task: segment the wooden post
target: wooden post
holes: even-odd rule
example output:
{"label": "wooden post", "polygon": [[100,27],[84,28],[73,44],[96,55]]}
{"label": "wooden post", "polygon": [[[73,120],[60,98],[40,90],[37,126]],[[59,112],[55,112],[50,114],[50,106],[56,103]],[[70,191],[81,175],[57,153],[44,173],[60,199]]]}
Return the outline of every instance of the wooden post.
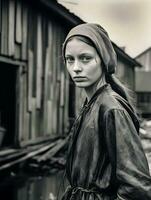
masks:
{"label": "wooden post", "polygon": [[31,121],[31,139],[35,139],[36,137],[36,99],[34,98],[32,98],[32,106]]}
{"label": "wooden post", "polygon": [[34,62],[33,53],[29,48],[28,53],[28,73],[27,71],[28,75],[28,83],[27,81],[28,89],[28,104],[27,102],[28,107],[28,111],[31,112],[32,110],[32,97],[33,83],[33,70]]}
{"label": "wooden post", "polygon": [[1,45],[0,50],[1,48],[1,54],[3,55],[7,55],[8,53],[8,0],[4,0],[6,1],[2,1],[2,10],[1,8],[2,14],[1,13],[2,18],[1,21],[2,19],[1,32],[2,30],[1,35]]}
{"label": "wooden post", "polygon": [[50,57],[51,47],[47,47],[46,52],[45,64],[44,79],[44,87],[43,106],[44,110],[43,108],[43,123],[44,127],[43,128],[43,132],[50,132],[46,129],[47,130],[44,130],[46,126],[47,128],[47,123],[51,123],[47,121],[48,114],[46,113],[51,112],[48,108],[47,106],[48,96],[48,92],[50,87],[48,79],[49,79],[49,71],[50,61]]}
{"label": "wooden post", "polygon": [[19,68],[18,76],[19,86],[19,129],[18,138],[20,143],[22,140],[23,122],[23,101],[24,97],[23,92],[23,80],[22,76],[23,70],[21,65]]}
{"label": "wooden post", "polygon": [[14,39],[15,31],[15,4],[13,0],[9,0],[9,13],[8,11],[9,15],[8,13],[9,18],[8,23],[8,52],[9,56],[13,56],[15,51],[15,46],[14,42],[15,43]]}
{"label": "wooden post", "polygon": [[[0,35],[1,34],[2,28],[2,17],[0,13]],[[2,0],[0,0],[0,12],[1,14],[2,12]]]}
{"label": "wooden post", "polygon": [[22,11],[21,7],[22,9],[21,2],[22,1],[17,0],[16,3],[16,23],[15,32],[16,30],[15,39],[16,43],[19,43],[19,45],[22,41]]}
{"label": "wooden post", "polygon": [[40,15],[38,15],[37,18],[37,55],[36,64],[37,68],[36,79],[36,104],[37,108],[41,108],[41,100],[42,90],[41,92],[42,86],[42,80],[41,82],[42,76],[42,63],[43,65],[42,58],[42,19]]}
{"label": "wooden post", "polygon": [[22,47],[21,56],[23,60],[27,60],[27,37],[28,33],[27,35],[28,29],[28,11],[26,6],[25,4],[23,9],[22,13],[23,11],[22,24]]}

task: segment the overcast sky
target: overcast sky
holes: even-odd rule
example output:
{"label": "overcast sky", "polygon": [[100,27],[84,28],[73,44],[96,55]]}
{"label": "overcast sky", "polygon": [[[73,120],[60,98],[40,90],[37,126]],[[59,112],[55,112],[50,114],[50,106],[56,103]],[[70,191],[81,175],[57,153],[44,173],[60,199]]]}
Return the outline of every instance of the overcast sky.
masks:
{"label": "overcast sky", "polygon": [[[110,36],[111,40],[121,47],[126,46],[126,53],[133,57],[137,56],[139,54],[146,49],[151,46],[151,0],[59,0],[60,4],[62,2],[63,5],[70,9],[70,11],[77,15],[85,21],[89,22],[98,23],[102,25],[106,29]],[[74,3],[67,3],[69,2],[76,2]]]}

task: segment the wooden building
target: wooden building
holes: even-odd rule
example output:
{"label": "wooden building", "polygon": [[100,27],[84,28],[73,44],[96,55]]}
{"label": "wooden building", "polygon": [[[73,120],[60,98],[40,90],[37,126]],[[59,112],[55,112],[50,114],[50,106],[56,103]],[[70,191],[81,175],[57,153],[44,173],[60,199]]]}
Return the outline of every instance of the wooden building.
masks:
{"label": "wooden building", "polygon": [[[61,46],[68,31],[74,26],[83,22],[80,18],[69,12],[66,8],[59,4],[54,0],[0,0],[0,85],[0,92],[1,96],[0,101],[0,126],[6,129],[2,145],[3,147],[12,146],[21,146],[54,137],[63,136],[68,132],[70,121],[75,115],[75,103],[74,99],[76,91],[67,73],[62,61],[61,54]],[[118,56],[119,65],[117,69],[117,73],[122,80],[124,79],[133,89],[134,85],[134,67],[139,64],[121,49],[113,43]]]}
{"label": "wooden building", "polygon": [[144,51],[136,57],[136,60],[141,63],[142,67],[136,69],[135,89],[137,93],[137,104],[139,111],[142,116],[143,117],[147,118],[151,118],[151,47]]}

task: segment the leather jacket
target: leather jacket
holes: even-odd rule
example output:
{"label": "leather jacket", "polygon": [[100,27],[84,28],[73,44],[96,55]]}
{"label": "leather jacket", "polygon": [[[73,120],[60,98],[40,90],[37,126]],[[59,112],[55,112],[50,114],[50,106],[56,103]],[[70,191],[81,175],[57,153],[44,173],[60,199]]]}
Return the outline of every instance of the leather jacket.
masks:
{"label": "leather jacket", "polygon": [[72,199],[81,200],[92,200],[96,199],[103,200],[111,200],[115,199],[122,200],[151,200],[151,178],[149,174],[149,170],[148,165],[141,143],[138,133],[139,131],[139,123],[135,114],[131,106],[124,99],[114,92],[108,84],[98,89],[89,102],[84,104],[81,112],[77,118],[72,128],[68,156],[66,166],[66,172],[68,180],[70,184],[63,196],[62,200]]}

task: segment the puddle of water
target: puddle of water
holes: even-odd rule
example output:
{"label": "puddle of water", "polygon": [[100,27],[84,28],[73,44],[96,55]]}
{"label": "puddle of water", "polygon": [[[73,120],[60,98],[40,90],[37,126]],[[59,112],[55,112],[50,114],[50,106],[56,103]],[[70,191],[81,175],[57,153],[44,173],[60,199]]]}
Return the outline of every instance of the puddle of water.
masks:
{"label": "puddle of water", "polygon": [[15,177],[13,181],[9,180],[6,181],[4,185],[3,183],[0,187],[0,199],[11,200],[59,200],[61,197],[64,190],[63,183],[63,174],[64,173],[60,172],[46,177],[29,177],[25,179],[24,178],[22,179]]}

